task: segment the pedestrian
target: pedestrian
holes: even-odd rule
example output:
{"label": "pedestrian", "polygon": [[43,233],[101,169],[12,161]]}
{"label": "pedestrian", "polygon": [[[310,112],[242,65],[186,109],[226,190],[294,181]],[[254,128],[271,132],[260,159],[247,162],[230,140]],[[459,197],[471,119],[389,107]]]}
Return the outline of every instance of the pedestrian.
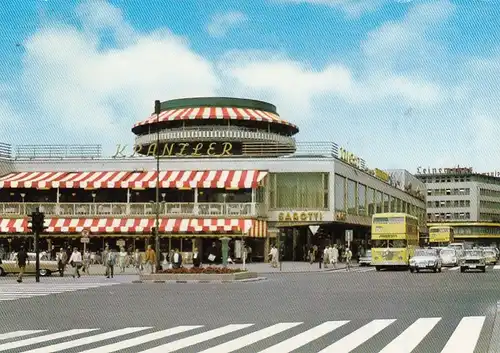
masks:
{"label": "pedestrian", "polygon": [[278,266],[278,250],[275,245],[272,245],[272,247],[270,251],[269,256],[271,256],[271,265],[274,269],[275,268]]}
{"label": "pedestrian", "polygon": [[352,256],[352,252],[349,247],[346,247],[344,254],[345,259],[346,263],[346,271],[350,271],[351,262]]}
{"label": "pedestrian", "polygon": [[123,273],[125,272],[127,256],[128,255],[124,247],[122,247],[120,248],[119,257],[119,262],[120,272]]}
{"label": "pedestrian", "polygon": [[148,245],[146,252],[145,257],[146,266],[148,267],[148,271],[151,275],[153,273],[155,269],[156,259],[156,254],[151,245]]}
{"label": "pedestrian", "polygon": [[58,269],[61,277],[65,276],[64,275],[65,268],[68,261],[68,259],[66,251],[62,248],[61,247],[59,253],[56,254],[56,258],[58,265]]}
{"label": "pedestrian", "polygon": [[139,249],[136,249],[134,255],[134,264],[137,274],[141,274],[143,267],[143,263],[141,254]]}
{"label": "pedestrian", "polygon": [[21,283],[23,279],[24,271],[25,273],[26,262],[28,261],[29,264],[29,259],[27,254],[23,246],[22,245],[17,255],[17,262],[19,269],[19,274],[17,280],[18,283]]}
{"label": "pedestrian", "polygon": [[90,271],[91,258],[91,254],[89,250],[88,250],[84,252],[83,257],[83,264],[82,271],[87,273],[87,275],[90,275],[89,269]]}
{"label": "pedestrian", "polygon": [[201,260],[200,255],[197,248],[194,248],[193,255],[193,267],[198,268],[199,268],[201,264]]}
{"label": "pedestrian", "polygon": [[324,250],[323,253],[324,268],[328,268],[329,259],[330,251],[330,245],[327,245]]}
{"label": "pedestrian", "polygon": [[76,278],[80,278],[80,274],[79,271],[82,266],[82,255],[79,251],[78,248],[75,247],[71,256],[69,260],[70,265],[74,268],[73,278],[78,277]]}
{"label": "pedestrian", "polygon": [[105,276],[108,278],[113,278],[114,276],[114,267],[116,263],[116,255],[114,251],[114,249],[107,249],[106,256],[106,257],[104,261],[106,268]]}
{"label": "pedestrian", "polygon": [[182,255],[180,254],[178,248],[177,250],[176,248],[173,256],[173,260],[172,264],[174,269],[179,268],[182,266]]}
{"label": "pedestrian", "polygon": [[339,252],[336,244],[331,248],[330,253],[330,265],[331,263],[333,267],[336,268],[336,265],[338,261],[339,256]]}

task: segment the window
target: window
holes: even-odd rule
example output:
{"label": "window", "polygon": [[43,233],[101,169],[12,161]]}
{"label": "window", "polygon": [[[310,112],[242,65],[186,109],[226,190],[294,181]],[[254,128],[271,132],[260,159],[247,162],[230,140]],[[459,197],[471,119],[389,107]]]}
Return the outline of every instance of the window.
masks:
{"label": "window", "polygon": [[327,188],[324,184],[329,180],[324,178],[324,173],[278,173],[274,175],[275,181],[271,183],[270,187],[276,191],[271,191],[271,205],[276,208],[307,209],[325,209],[325,197],[324,193]]}
{"label": "window", "polygon": [[346,210],[345,196],[346,194],[346,178],[336,174],[335,177],[335,187],[334,191],[335,199],[335,210],[337,211],[341,211],[345,212]]}
{"label": "window", "polygon": [[371,216],[375,213],[375,205],[374,201],[375,195],[374,197],[375,191],[375,190],[369,187],[367,189],[366,199],[368,207],[368,215]]}
{"label": "window", "polygon": [[357,193],[356,182],[352,180],[348,179],[347,182],[347,212],[350,214],[357,214],[357,204],[356,206]]}
{"label": "window", "polygon": [[383,194],[383,212],[390,212],[389,205],[390,207],[390,200],[389,195],[385,194]]}
{"label": "window", "polygon": [[367,210],[366,207],[366,190],[367,190],[365,185],[358,183],[358,214],[361,215],[366,215]]}
{"label": "window", "polygon": [[376,191],[376,197],[375,201],[376,205],[376,213],[382,213],[382,192],[378,191]]}

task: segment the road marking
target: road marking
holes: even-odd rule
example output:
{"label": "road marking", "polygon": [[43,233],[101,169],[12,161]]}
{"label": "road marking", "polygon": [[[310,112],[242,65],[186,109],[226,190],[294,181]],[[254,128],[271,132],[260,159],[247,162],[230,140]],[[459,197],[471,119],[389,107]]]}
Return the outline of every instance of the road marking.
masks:
{"label": "road marking", "polygon": [[383,349],[378,353],[411,353],[415,348],[428,334],[442,318],[421,318],[417,320]]}
{"label": "road marking", "polygon": [[495,270],[500,270],[500,265],[494,265],[493,268]]}
{"label": "road marking", "polygon": [[228,353],[233,352],[260,341],[302,324],[302,322],[294,322],[290,323],[280,323],[260,330],[232,340],[219,345],[197,353]]}
{"label": "road marking", "polygon": [[288,339],[268,348],[264,350],[258,353],[288,353],[293,351],[323,336],[343,326],[350,321],[330,321],[319,325],[300,334],[294,337]]}
{"label": "road marking", "polygon": [[118,283],[63,283],[61,284],[46,282],[38,284],[12,284],[0,283],[0,301],[6,301],[50,295],[70,292],[74,292],[93,288],[97,288],[116,285]]}
{"label": "road marking", "polygon": [[484,315],[477,317],[463,317],[445,346],[441,352],[442,353],[453,353],[457,352],[466,353],[473,353],[480,336],[485,319]]}
{"label": "road marking", "polygon": [[16,331],[3,334],[0,334],[0,341],[9,339],[23,337],[29,335],[31,335],[37,333],[45,332],[47,330],[23,330],[19,331]]}
{"label": "road marking", "polygon": [[111,353],[119,351],[128,348],[133,347],[156,340],[162,339],[171,336],[199,328],[203,327],[203,325],[194,325],[192,326],[180,326],[169,329],[164,330],[155,332],[141,336],[129,339],[123,341],[92,349],[79,353]]}
{"label": "road marking", "polygon": [[2,344],[0,347],[0,351],[4,351],[17,348],[28,346],[49,341],[68,337],[90,332],[98,330],[99,329],[76,329],[72,330],[64,331],[58,333],[35,337],[30,339]]}
{"label": "road marking", "polygon": [[374,320],[329,346],[319,352],[320,353],[346,353],[350,352],[367,341],[381,331],[397,320],[393,319],[390,319],[388,320]]}
{"label": "road marking", "polygon": [[458,266],[450,268],[449,267],[449,271],[454,271],[460,269],[460,267]]}
{"label": "road marking", "polygon": [[255,325],[253,324],[231,324],[226,326],[209,331],[185,338],[169,343],[152,348],[139,353],[168,353],[172,352],[191,346],[228,334]]}
{"label": "road marking", "polygon": [[[82,346],[96,342],[102,341],[137,332],[153,328],[151,327],[131,327],[104,333],[71,341],[69,343],[72,349],[73,348]],[[62,343],[56,344],[49,346],[44,347],[23,352],[24,353],[48,353],[59,352],[68,349],[68,345],[67,341]]]}

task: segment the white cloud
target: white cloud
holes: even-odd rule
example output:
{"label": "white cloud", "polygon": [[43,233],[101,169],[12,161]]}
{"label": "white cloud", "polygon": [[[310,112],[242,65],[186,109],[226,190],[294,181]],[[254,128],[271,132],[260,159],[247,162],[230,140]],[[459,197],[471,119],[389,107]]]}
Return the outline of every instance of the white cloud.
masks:
{"label": "white cloud", "polygon": [[236,11],[228,11],[230,12],[220,13],[213,15],[210,21],[207,26],[207,32],[212,36],[218,38],[225,36],[227,32],[239,25],[247,21],[248,19],[244,13]]}
{"label": "white cloud", "polygon": [[[53,119],[52,125],[83,143],[98,143],[108,141],[108,146],[132,140],[131,126],[148,115],[155,99],[164,100],[183,97],[218,95],[235,96],[266,100],[277,105],[282,118],[298,124],[302,131],[299,137],[318,140],[331,140],[351,148],[372,166],[413,168],[419,165],[435,165],[446,162],[469,164],[484,170],[496,163],[485,160],[477,161],[478,150],[500,152],[496,142],[499,111],[500,59],[473,59],[457,73],[461,83],[454,85],[439,79],[439,60],[446,60],[446,52],[435,42],[429,39],[429,32],[454,12],[450,1],[415,5],[401,20],[389,22],[372,31],[361,44],[360,65],[356,70],[347,63],[341,63],[333,59],[323,67],[313,67],[307,63],[291,59],[286,53],[273,51],[230,51],[213,63],[190,48],[187,41],[165,30],[142,35],[125,22],[120,12],[106,3],[99,1],[83,5],[78,10],[85,28],[81,31],[71,27],[57,26],[41,30],[27,41],[23,82],[41,115]],[[99,32],[110,31],[115,35],[116,49],[101,50]],[[0,117],[13,115],[12,108],[0,101]]]}

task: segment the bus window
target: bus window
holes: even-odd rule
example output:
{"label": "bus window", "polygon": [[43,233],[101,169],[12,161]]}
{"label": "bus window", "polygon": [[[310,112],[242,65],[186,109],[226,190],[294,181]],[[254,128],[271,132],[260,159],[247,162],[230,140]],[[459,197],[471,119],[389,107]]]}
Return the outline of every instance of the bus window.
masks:
{"label": "bus window", "polygon": [[407,244],[407,240],[374,240],[376,241],[372,241],[372,248],[388,248],[386,247],[393,248],[405,248]]}

